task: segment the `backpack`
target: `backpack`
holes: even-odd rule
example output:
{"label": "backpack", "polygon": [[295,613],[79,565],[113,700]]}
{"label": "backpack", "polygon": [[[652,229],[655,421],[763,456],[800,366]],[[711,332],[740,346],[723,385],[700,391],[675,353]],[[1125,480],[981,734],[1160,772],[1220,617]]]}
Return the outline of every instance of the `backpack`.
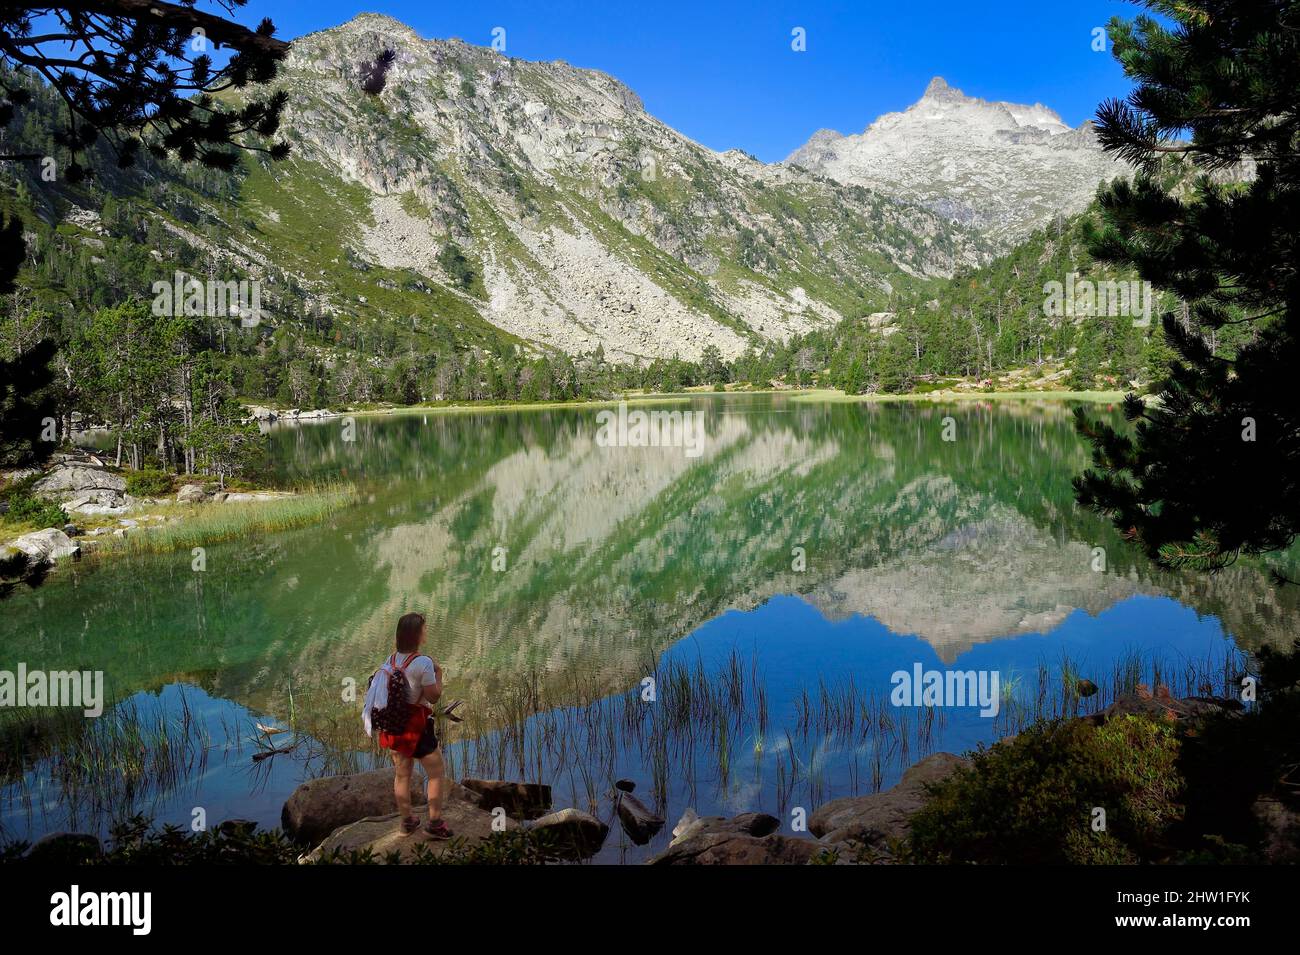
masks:
{"label": "backpack", "polygon": [[372,681],[382,673],[386,673],[386,693],[381,705],[379,699],[369,713],[371,725],[383,732],[395,735],[403,733],[409,725],[412,704],[408,702],[408,693],[409,685],[405,676],[405,667],[419,655],[413,652],[400,665],[396,665],[396,653],[384,667],[372,677]]}

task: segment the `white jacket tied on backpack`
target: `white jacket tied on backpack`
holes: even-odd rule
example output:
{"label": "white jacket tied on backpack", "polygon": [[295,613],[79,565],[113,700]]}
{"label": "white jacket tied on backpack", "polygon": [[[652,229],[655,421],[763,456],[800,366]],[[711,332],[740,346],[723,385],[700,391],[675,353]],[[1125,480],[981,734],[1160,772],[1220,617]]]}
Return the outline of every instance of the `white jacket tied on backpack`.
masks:
{"label": "white jacket tied on backpack", "polygon": [[383,664],[372,676],[363,704],[363,723],[367,737],[373,737],[372,714],[376,709],[381,710],[386,708],[388,704],[388,691],[389,675],[395,671],[391,659]]}

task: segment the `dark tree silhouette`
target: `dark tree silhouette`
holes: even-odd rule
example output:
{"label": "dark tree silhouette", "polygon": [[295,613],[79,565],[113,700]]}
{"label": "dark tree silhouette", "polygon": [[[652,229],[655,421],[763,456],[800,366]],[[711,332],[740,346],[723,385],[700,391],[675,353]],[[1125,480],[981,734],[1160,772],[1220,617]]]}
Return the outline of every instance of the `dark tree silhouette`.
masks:
{"label": "dark tree silhouette", "polygon": [[[30,464],[45,460],[54,449],[53,443],[41,441],[41,420],[54,414],[50,364],[54,351],[54,342],[46,341],[12,360],[0,359],[0,464]],[[22,551],[0,554],[0,601],[12,594],[20,582],[34,588],[42,584],[49,569],[44,563],[32,560]],[[0,296],[14,291],[14,282],[25,253],[22,224],[17,218],[0,222]]]}
{"label": "dark tree silhouette", "polygon": [[[278,158],[288,154],[288,143],[260,144],[276,134],[287,97],[283,90],[234,108],[222,104],[220,93],[272,81],[289,45],[274,38],[274,24],[266,18],[253,30],[197,8],[197,0],[67,0],[56,4],[22,4],[0,11],[0,65],[9,71],[22,67],[41,76],[59,95],[67,106],[67,124],[58,141],[72,156],[60,177],[74,183],[86,174],[75,156],[104,135],[121,166],[130,166],[140,148],[226,170],[237,164],[241,150],[263,150]],[[0,72],[0,123],[6,123],[30,98],[22,86]],[[209,0],[210,4],[230,15],[247,0]],[[222,66],[215,63],[210,51],[226,47],[233,52]]]}
{"label": "dark tree silhouette", "polygon": [[[1102,192],[1103,223],[1088,239],[1098,259],[1135,268],[1155,286],[1174,291],[1189,307],[1162,320],[1176,357],[1150,404],[1130,394],[1123,409],[1135,426],[1129,434],[1077,412],[1077,428],[1092,442],[1094,466],[1074,482],[1080,503],[1108,515],[1124,534],[1168,565],[1213,570],[1243,555],[1285,549],[1300,530],[1300,277],[1296,269],[1300,234],[1300,124],[1300,2],[1293,0],[1146,0],[1141,4],[1166,19],[1170,28],[1143,12],[1132,23],[1114,19],[1108,27],[1115,55],[1137,86],[1126,101],[1109,100],[1098,111],[1101,145],[1139,167],[1133,182],[1120,181]],[[1211,346],[1212,335],[1230,326],[1249,333],[1247,343],[1227,354]]]}
{"label": "dark tree silhouette", "polygon": [[[0,466],[25,466],[42,462],[50,456],[55,446],[53,442],[43,439],[44,423],[55,418],[56,412],[50,364],[56,349],[54,342],[47,340],[9,360],[0,355]],[[0,296],[14,291],[17,272],[25,253],[22,223],[14,217],[0,223]]]}
{"label": "dark tree silhouette", "polygon": [[[155,155],[222,169],[234,168],[243,151],[259,151],[279,160],[289,153],[287,142],[264,145],[276,135],[288,95],[279,91],[262,98],[244,96],[240,105],[231,107],[221,94],[272,81],[288,48],[267,18],[253,30],[199,7],[199,0],[66,0],[52,4],[4,4],[0,9],[0,126],[7,125],[31,99],[18,70],[41,77],[59,96],[67,107],[67,124],[55,142],[69,154],[57,177],[73,184],[88,176],[77,155],[104,137],[121,168],[133,165],[141,147]],[[54,417],[50,364],[56,345],[47,341],[9,360],[0,360],[0,462],[30,464],[46,459],[55,447],[42,434],[42,422]],[[16,218],[0,219],[0,295],[11,291],[25,255],[22,223]],[[20,580],[34,587],[44,579],[45,567],[16,553],[0,560],[0,599],[9,595]],[[247,0],[207,0],[208,5],[232,16]],[[4,155],[3,160],[40,160],[40,155]],[[215,62],[209,50],[230,50],[223,62]]]}

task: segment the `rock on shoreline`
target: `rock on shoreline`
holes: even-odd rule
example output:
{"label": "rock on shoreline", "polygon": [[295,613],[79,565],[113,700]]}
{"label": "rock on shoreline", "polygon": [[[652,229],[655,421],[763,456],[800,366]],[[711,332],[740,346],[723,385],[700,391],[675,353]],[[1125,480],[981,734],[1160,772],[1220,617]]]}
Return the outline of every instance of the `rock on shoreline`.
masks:
{"label": "rock on shoreline", "polygon": [[49,528],[23,535],[10,542],[8,547],[26,554],[29,559],[38,563],[47,563],[66,558],[79,556],[81,550],[80,545],[73,541],[63,530]]}

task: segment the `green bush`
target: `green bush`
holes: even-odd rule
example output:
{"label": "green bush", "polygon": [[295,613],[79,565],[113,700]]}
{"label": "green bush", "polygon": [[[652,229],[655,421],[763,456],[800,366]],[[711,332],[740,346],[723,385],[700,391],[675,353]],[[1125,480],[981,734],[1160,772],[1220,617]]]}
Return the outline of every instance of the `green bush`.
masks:
{"label": "green bush", "polygon": [[[908,856],[912,861],[931,863],[1038,864],[1128,864],[1162,859],[1168,855],[1170,831],[1181,821],[1183,780],[1176,767],[1180,744],[1171,726],[1144,717],[1125,716],[1097,726],[1078,720],[1039,723],[1015,737],[977,752],[971,765],[934,787],[932,800],[913,818]],[[1105,810],[1105,831],[1093,831],[1093,811],[1098,808]]]}
{"label": "green bush", "polygon": [[63,527],[69,519],[59,504],[34,493],[31,488],[39,478],[39,475],[33,475],[4,489],[0,496],[8,505],[6,512],[0,516],[0,520],[12,524],[29,524],[41,527]]}
{"label": "green bush", "polygon": [[159,497],[169,495],[173,488],[173,481],[170,475],[160,470],[150,469],[143,469],[129,472],[127,476],[127,492],[133,496],[142,497]]}

